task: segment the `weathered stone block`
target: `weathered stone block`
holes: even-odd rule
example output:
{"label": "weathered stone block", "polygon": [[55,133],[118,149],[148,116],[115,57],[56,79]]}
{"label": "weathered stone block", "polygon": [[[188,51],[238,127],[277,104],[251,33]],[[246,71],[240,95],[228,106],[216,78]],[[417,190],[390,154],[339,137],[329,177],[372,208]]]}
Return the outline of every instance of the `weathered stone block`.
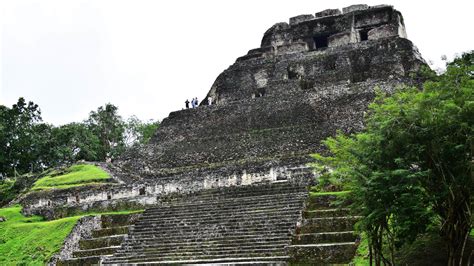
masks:
{"label": "weathered stone block", "polygon": [[393,37],[398,36],[398,27],[397,27],[393,25],[384,25],[379,27],[378,27],[368,31],[368,40],[375,40],[385,38]]}
{"label": "weathered stone block", "polygon": [[293,244],[303,244],[326,243],[330,243],[351,242],[355,242],[358,236],[352,231],[347,231],[345,232],[324,232],[316,233],[300,234],[294,237]]}
{"label": "weathered stone block", "polygon": [[339,33],[332,35],[328,38],[328,46],[331,47],[336,47],[346,45],[350,43],[351,41],[351,33],[349,32],[345,32],[343,33]]}
{"label": "weathered stone block", "polygon": [[301,15],[293,17],[290,18],[289,21],[290,26],[293,26],[298,24],[302,22],[314,19],[314,16],[311,14],[305,14]]}
{"label": "weathered stone block", "polygon": [[324,265],[334,263],[349,263],[354,256],[357,246],[355,243],[338,243],[336,244],[330,244],[308,245],[300,245],[290,246],[288,251],[290,258],[290,262],[300,263],[304,264],[313,265]]}
{"label": "weathered stone block", "polygon": [[369,6],[365,4],[355,4],[357,5],[353,5],[346,7],[345,6],[342,10],[343,14],[349,13],[352,12],[361,10],[365,10],[369,8]]}
{"label": "weathered stone block", "polygon": [[375,9],[371,9],[366,12],[361,12],[356,14],[354,18],[354,27],[357,28],[365,27],[366,28],[371,27],[378,26],[382,24],[391,24],[395,25],[397,23],[394,17],[398,16],[397,12],[393,12],[393,9],[386,7],[388,8]]}
{"label": "weathered stone block", "polygon": [[134,224],[138,219],[140,217],[141,213],[136,213],[132,214],[124,214],[106,215],[102,215],[101,218],[102,228],[107,228],[125,226]]}
{"label": "weathered stone block", "polygon": [[308,45],[306,42],[293,42],[293,43],[285,45],[278,46],[276,49],[276,53],[279,54],[286,54],[297,53],[307,51],[309,50]]}
{"label": "weathered stone block", "polygon": [[328,16],[339,15],[341,14],[341,10],[339,9],[328,9],[315,13],[315,17],[318,18],[324,17]]}

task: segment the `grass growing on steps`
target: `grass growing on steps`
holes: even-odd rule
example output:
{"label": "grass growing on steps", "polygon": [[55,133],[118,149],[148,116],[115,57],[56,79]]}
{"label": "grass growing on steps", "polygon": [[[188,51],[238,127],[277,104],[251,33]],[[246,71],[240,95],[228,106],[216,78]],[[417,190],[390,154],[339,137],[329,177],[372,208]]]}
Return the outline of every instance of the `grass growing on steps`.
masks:
{"label": "grass growing on steps", "polygon": [[[26,217],[21,214],[21,206],[16,206],[0,209],[0,215],[6,218],[7,222],[0,222],[0,265],[43,265],[48,262],[52,255],[58,252],[62,246],[64,240],[71,231],[78,219],[86,215],[92,215],[98,213],[92,213],[49,221],[44,221],[42,217],[38,216]],[[141,211],[120,211],[116,212],[100,213],[103,214],[125,214],[139,212]]]}
{"label": "grass growing on steps", "polygon": [[98,184],[110,179],[110,175],[99,167],[94,165],[84,164],[78,164],[70,167],[63,173],[53,173],[42,178],[36,181],[32,189],[33,190],[60,189],[72,187],[85,185]]}
{"label": "grass growing on steps", "polygon": [[310,195],[311,197],[324,196],[329,195],[340,196],[344,196],[351,192],[352,191],[343,191],[325,192],[316,192],[310,191]]}
{"label": "grass growing on steps", "polygon": [[50,221],[43,221],[42,217],[37,216],[29,217],[22,216],[20,206],[0,209],[0,216],[6,217],[7,221],[0,223],[0,265],[15,265],[19,264],[30,265],[42,265],[49,260],[49,258],[61,248],[63,241],[72,229],[75,223],[81,217],[71,217]]}

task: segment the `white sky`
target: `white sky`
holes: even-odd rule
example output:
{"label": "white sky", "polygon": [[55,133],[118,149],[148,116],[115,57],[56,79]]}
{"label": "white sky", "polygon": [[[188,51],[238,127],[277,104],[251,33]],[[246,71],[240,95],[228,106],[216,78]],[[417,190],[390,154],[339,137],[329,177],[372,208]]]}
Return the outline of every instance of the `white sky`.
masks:
{"label": "white sky", "polygon": [[[44,121],[57,125],[86,119],[89,112],[108,102],[115,104],[124,118],[134,114],[143,120],[164,118],[172,111],[182,109],[186,98],[198,97],[200,101],[205,96],[218,74],[251,49],[259,47],[264,32],[275,23],[288,20],[292,16],[315,13],[327,8],[341,8],[358,2],[342,0],[321,1],[311,0],[241,0],[237,1],[185,0],[162,1],[156,0],[40,0],[36,1],[18,0],[0,0],[0,104],[11,106],[21,96],[40,105]],[[390,4],[403,13],[409,39],[417,46],[425,59],[434,61],[436,68],[444,65],[440,58],[444,53],[451,60],[454,54],[474,49],[473,19],[474,1],[401,1],[385,2],[366,0],[369,5]]]}

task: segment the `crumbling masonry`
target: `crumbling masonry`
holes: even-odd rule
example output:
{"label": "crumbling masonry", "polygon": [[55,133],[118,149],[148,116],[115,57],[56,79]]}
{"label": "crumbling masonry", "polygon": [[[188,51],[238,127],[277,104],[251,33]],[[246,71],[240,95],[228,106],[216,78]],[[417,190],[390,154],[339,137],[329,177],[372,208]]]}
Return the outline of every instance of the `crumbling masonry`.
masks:
{"label": "crumbling masonry", "polygon": [[[112,185],[76,188],[59,191],[32,193],[23,200],[24,212],[28,214],[41,214],[50,218],[63,216],[81,210],[117,209],[127,207],[155,206],[145,212],[117,252],[108,261],[112,263],[131,263],[165,261],[211,262],[234,261],[288,261],[287,247],[301,215],[306,186],[315,179],[307,163],[311,161],[310,153],[325,152],[320,142],[340,130],[346,134],[363,129],[363,117],[368,105],[374,98],[376,88],[390,93],[403,84],[414,84],[412,77],[425,63],[412,43],[407,39],[402,14],[390,6],[354,5],[346,8],[325,10],[314,15],[301,15],[290,19],[289,23],[277,23],[265,32],[260,47],[250,51],[219,75],[199,108],[173,112],[165,119],[149,144],[129,151],[121,158],[108,167],[118,182]],[[156,246],[157,242],[165,243],[166,239],[160,238],[161,228],[182,234],[182,238],[169,236],[183,252],[172,252],[164,246]],[[247,228],[254,228],[261,238],[238,238],[240,245],[252,247],[248,250],[222,244],[226,238],[251,235]],[[191,230],[169,215],[179,216],[179,210],[190,213],[189,223],[197,222]],[[281,219],[278,223],[279,212],[256,216],[250,216],[252,205],[264,214],[272,206],[281,209]],[[169,198],[179,198],[176,211],[169,202]],[[221,249],[209,244],[209,249],[203,243],[222,243]],[[207,97],[212,97],[216,104],[207,106]],[[274,221],[274,232],[265,220]],[[201,248],[194,247],[191,243],[200,243]],[[247,213],[250,221],[244,216],[237,213]],[[239,218],[229,220],[229,214]],[[186,245],[180,246],[180,241],[186,241]]]}

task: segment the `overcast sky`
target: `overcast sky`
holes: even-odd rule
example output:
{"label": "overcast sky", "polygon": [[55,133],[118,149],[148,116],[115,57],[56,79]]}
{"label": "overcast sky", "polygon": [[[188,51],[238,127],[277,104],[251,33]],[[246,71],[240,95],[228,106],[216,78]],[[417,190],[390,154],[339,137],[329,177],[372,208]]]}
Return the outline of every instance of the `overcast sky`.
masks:
{"label": "overcast sky", "polygon": [[[313,13],[329,8],[341,8],[359,2],[340,0],[323,1],[273,0],[241,0],[237,1],[183,0],[164,1],[152,0],[56,0],[25,1],[21,0],[0,0],[0,22],[1,26],[0,45],[0,104],[11,106],[21,96],[40,105],[44,121],[57,125],[84,120],[90,111],[108,102],[115,104],[124,118],[134,115],[143,120],[164,118],[172,111],[182,109],[186,98],[198,97],[200,101],[207,93],[218,74],[251,49],[259,47],[264,32],[275,23],[285,21],[296,15]],[[447,55],[450,60],[454,55],[474,48],[473,19],[474,1],[400,1],[386,2],[365,0],[368,5],[391,4],[403,14],[408,36],[419,49],[425,59],[434,61],[434,68],[442,66],[441,55]]]}

